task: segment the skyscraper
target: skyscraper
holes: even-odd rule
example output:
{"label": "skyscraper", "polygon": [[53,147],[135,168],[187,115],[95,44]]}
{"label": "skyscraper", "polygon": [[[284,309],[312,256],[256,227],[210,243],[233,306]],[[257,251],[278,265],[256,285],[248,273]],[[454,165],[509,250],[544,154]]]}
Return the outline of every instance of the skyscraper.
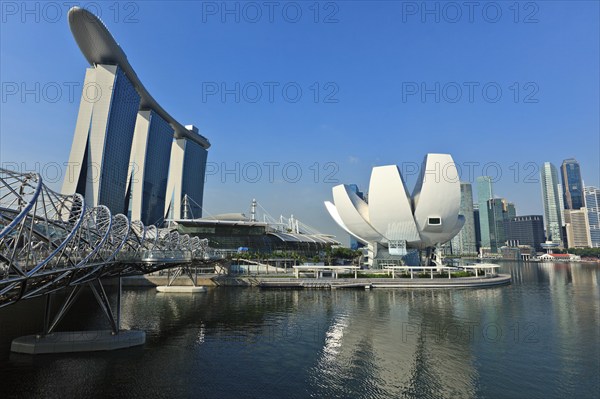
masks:
{"label": "skyscraper", "polygon": [[173,129],[162,117],[152,110],[138,112],[129,167],[127,191],[130,201],[129,211],[131,220],[140,220],[146,225],[161,224],[165,215],[165,201],[171,149],[174,133]]}
{"label": "skyscraper", "polygon": [[491,244],[490,239],[490,229],[488,213],[488,200],[493,199],[493,191],[491,177],[487,176],[481,176],[476,178],[477,190],[477,195],[479,214],[479,222],[481,239],[480,244],[481,247],[490,247]]}
{"label": "skyscraper", "polygon": [[563,245],[563,241],[561,232],[562,222],[559,194],[561,195],[558,190],[558,174],[554,165],[549,162],[545,162],[541,170],[541,181],[542,195],[544,210],[544,220],[545,224],[546,240],[562,245]]}
{"label": "skyscraper", "polygon": [[596,187],[590,186],[584,188],[584,192],[586,208],[588,213],[588,218],[590,230],[590,236],[592,247],[600,248],[600,189]]}
{"label": "skyscraper", "polygon": [[[127,57],[103,23],[94,15],[83,8],[72,7],[68,15],[70,28],[81,51],[91,66],[87,69],[67,172],[63,185],[63,192],[69,194],[76,192],[83,195],[87,206],[106,205],[113,214],[124,213],[147,224],[160,224],[165,215],[165,204],[180,203],[184,197],[189,198],[190,206],[186,208],[196,217],[201,217],[201,211],[207,153],[210,143],[192,127],[185,127],[164,110],[148,92],[129,63]],[[178,219],[182,207],[173,207],[173,213]],[[167,192],[168,180],[173,188]]]}
{"label": "skyscraper", "polygon": [[516,217],[516,209],[515,204],[507,201],[508,200],[503,199],[503,211],[505,212],[504,216],[505,220],[507,218],[512,218]]}
{"label": "skyscraper", "polygon": [[[112,213],[125,213],[127,209],[126,189],[128,168],[135,124],[140,102],[140,97],[134,86],[119,66],[98,64],[87,69],[72,146],[69,159],[69,164],[63,185],[63,193],[76,192],[83,195],[87,206],[106,205]],[[90,99],[90,88],[97,90],[97,98]]]}
{"label": "skyscraper", "polygon": [[[350,235],[350,248],[354,250],[364,247],[364,244],[357,240],[354,236]],[[350,190],[357,194],[358,197],[364,200],[365,200],[365,198],[364,193],[360,191],[358,185],[354,184],[349,184],[348,187]]]}
{"label": "skyscraper", "polygon": [[465,254],[477,254],[475,223],[473,204],[473,200],[472,187],[470,183],[461,182],[460,186],[461,194],[461,198],[459,214],[463,215],[465,218],[465,223],[459,233],[451,240],[453,253],[464,255]]}
{"label": "skyscraper", "polygon": [[565,209],[579,209],[584,207],[583,186],[579,163],[574,158],[570,158],[563,161],[561,168],[562,183],[564,203]]}
{"label": "skyscraper", "polygon": [[507,242],[506,226],[506,222],[511,218],[516,216],[516,211],[513,203],[509,203],[506,199],[500,198],[495,198],[487,201],[488,224],[490,228],[490,246],[491,252],[495,253]]}
{"label": "skyscraper", "polygon": [[[167,187],[167,192],[165,204],[166,213],[170,219],[189,219],[200,218],[202,214],[203,194],[207,153],[206,149],[197,142],[183,138],[173,140],[171,151],[171,162]],[[199,130],[194,126],[190,125],[185,127],[189,130],[197,134]]]}
{"label": "skyscraper", "polygon": [[582,208],[578,209],[569,209],[565,210],[565,223],[567,234],[567,238],[568,248],[587,248],[592,246],[590,234],[590,226],[588,218],[588,213],[586,208]]}
{"label": "skyscraper", "polygon": [[[561,218],[561,225],[564,229],[564,211],[565,209],[563,185],[559,182],[557,185],[559,196],[558,194],[560,210]],[[562,233],[563,237],[565,235],[564,230]]]}
{"label": "skyscraper", "polygon": [[514,246],[521,245],[529,245],[539,252],[543,250],[541,246],[545,239],[544,232],[543,217],[540,215],[529,215],[525,216],[517,216],[510,218],[505,221],[506,238],[510,245]]}
{"label": "skyscraper", "polygon": [[480,221],[479,204],[475,202],[473,205],[473,216],[475,228],[475,240],[477,248],[477,251],[479,251],[480,247],[481,240]]}

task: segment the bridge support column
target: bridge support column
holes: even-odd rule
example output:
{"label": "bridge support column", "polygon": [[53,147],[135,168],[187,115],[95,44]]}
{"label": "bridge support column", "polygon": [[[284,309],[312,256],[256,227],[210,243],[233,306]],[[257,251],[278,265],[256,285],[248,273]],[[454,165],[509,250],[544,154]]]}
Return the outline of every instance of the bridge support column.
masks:
{"label": "bridge support column", "polygon": [[116,322],[117,328],[117,332],[120,331],[121,323],[121,307],[122,287],[122,278],[120,274],[118,277],[118,285],[117,306],[117,317]]}
{"label": "bridge support column", "polygon": [[[191,269],[191,265],[184,265],[174,270],[174,272],[171,276],[170,270],[169,272],[167,286],[157,286],[156,288],[158,292],[169,293],[192,293],[205,292],[207,291],[206,287],[197,286],[197,270],[196,273],[196,280]],[[182,275],[185,274],[191,281],[193,286],[179,286],[173,285],[176,279]]]}
{"label": "bridge support column", "polygon": [[54,330],[67,313],[81,292],[83,285],[78,285],[73,288],[54,317],[51,322],[51,301],[50,294],[47,294],[43,330],[42,334],[24,336],[14,339],[11,346],[11,351],[19,353],[33,354],[80,352],[121,349],[145,344],[145,331],[121,330],[121,306],[122,284],[121,278],[119,275],[116,309],[116,318],[113,312],[108,296],[100,279],[95,280],[87,283],[93,293],[96,300],[109,322],[111,329],[107,330],[63,332],[54,332]]}

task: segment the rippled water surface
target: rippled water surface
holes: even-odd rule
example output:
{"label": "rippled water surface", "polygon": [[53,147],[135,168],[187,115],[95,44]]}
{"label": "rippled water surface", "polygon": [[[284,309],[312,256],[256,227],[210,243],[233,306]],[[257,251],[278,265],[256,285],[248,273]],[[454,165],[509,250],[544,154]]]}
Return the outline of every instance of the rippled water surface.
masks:
{"label": "rippled water surface", "polygon": [[[26,301],[0,310],[0,398],[105,397],[141,398],[170,397],[227,398],[232,397],[278,398],[288,397],[419,398],[600,398],[600,266],[591,264],[504,264],[501,272],[513,274],[512,286],[471,290],[347,290],[263,291],[247,288],[216,288],[202,294],[160,294],[151,289],[124,289],[122,327],[147,331],[147,343],[142,347],[102,353],[30,356],[9,354],[11,338],[40,331],[43,314],[43,300]],[[60,328],[64,330],[107,326],[91,296],[82,296]]]}

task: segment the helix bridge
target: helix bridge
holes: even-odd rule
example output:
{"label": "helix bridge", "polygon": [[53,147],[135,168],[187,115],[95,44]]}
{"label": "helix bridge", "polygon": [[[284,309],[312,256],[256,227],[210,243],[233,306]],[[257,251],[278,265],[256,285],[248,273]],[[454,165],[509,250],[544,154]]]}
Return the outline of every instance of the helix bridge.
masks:
{"label": "helix bridge", "polygon": [[[87,207],[82,196],[78,194],[66,195],[55,192],[47,187],[38,173],[21,173],[0,168],[0,308],[27,299],[46,295],[49,302],[51,293],[61,290],[70,290],[64,304],[52,322],[46,314],[44,333],[50,333],[74,301],[84,286],[89,286],[108,319],[114,332],[118,332],[120,314],[114,317],[101,279],[106,278],[150,273],[169,268],[177,268],[191,276],[190,266],[194,261],[207,261],[209,251],[208,240],[181,234],[175,231],[145,225],[139,221],[131,221],[123,214],[113,215],[106,206]],[[121,279],[119,278],[119,295],[121,290]],[[116,308],[120,308],[120,296]]]}

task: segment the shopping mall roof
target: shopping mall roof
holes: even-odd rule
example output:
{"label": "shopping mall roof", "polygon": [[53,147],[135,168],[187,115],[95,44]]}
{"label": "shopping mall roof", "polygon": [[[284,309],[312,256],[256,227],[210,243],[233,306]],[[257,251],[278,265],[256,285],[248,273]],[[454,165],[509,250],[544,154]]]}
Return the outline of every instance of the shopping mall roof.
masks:
{"label": "shopping mall roof", "polygon": [[311,243],[315,243],[325,245],[329,244],[334,245],[339,245],[341,244],[331,236],[327,235],[301,234],[295,233],[285,233],[277,231],[273,231],[268,233],[280,239],[285,242],[294,242]]}

